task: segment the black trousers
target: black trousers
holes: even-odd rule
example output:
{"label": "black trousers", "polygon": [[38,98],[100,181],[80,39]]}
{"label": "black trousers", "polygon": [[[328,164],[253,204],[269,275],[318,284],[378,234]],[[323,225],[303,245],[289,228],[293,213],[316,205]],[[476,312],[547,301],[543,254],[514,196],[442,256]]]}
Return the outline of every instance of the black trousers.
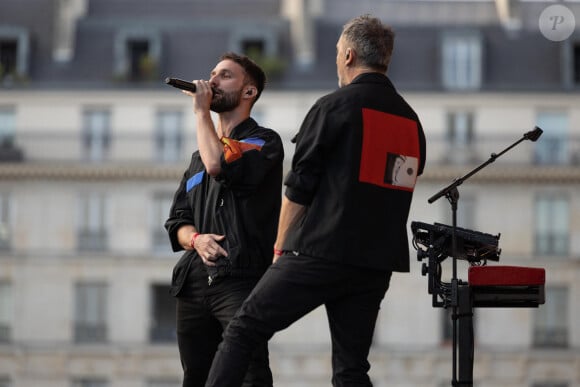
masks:
{"label": "black trousers", "polygon": [[[201,387],[205,385],[208,373],[218,345],[222,339],[223,331],[252,289],[258,279],[225,278],[208,285],[207,278],[188,278],[188,285],[177,299],[177,335],[180,358],[184,372],[183,387]],[[272,387],[272,376],[269,366],[267,343],[261,343],[248,357],[249,368],[242,376],[244,387]]]}
{"label": "black trousers", "polygon": [[283,256],[267,270],[226,330],[213,362],[206,387],[240,387],[248,365],[249,356],[256,347],[263,345],[278,331],[283,329],[324,303],[327,312],[332,342],[332,365],[333,369],[332,384],[337,387],[372,386],[368,373],[370,366],[368,357],[380,304],[389,286],[391,273],[352,266],[306,256],[289,254]]}

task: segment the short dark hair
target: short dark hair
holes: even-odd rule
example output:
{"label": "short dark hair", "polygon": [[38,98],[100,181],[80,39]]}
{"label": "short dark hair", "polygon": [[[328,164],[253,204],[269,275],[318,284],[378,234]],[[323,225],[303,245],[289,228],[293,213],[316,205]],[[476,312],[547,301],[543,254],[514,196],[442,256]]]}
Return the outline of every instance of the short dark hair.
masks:
{"label": "short dark hair", "polygon": [[384,24],[380,20],[369,15],[362,15],[348,21],[343,27],[342,34],[349,44],[352,44],[358,58],[362,64],[382,72],[386,72],[390,62],[394,45],[394,40],[395,34],[391,27]]}
{"label": "short dark hair", "polygon": [[255,86],[257,90],[257,94],[254,102],[258,100],[265,86],[266,80],[266,76],[264,72],[261,67],[248,57],[244,55],[240,55],[233,52],[226,52],[220,56],[219,60],[231,60],[235,62],[241,66],[244,70],[246,74],[247,78],[247,82]]}

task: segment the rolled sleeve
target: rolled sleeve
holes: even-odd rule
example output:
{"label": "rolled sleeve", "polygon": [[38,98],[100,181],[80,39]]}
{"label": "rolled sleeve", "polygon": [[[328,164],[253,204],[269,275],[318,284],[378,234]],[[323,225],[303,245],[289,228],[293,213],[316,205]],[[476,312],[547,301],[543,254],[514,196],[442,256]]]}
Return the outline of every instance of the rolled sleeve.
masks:
{"label": "rolled sleeve", "polygon": [[179,243],[177,235],[179,228],[185,225],[193,225],[195,228],[192,212],[190,208],[186,194],[186,183],[189,175],[187,171],[185,172],[174,198],[170,211],[169,216],[164,225],[165,229],[167,230],[173,252],[184,250],[182,246]]}
{"label": "rolled sleeve", "polygon": [[291,171],[287,174],[284,184],[286,185],[285,196],[295,203],[307,206],[311,203],[315,194],[318,183],[318,179],[314,176],[303,176]]}
{"label": "rolled sleeve", "polygon": [[296,147],[292,163],[292,167],[287,176],[284,183],[286,187],[285,194],[291,201],[303,205],[309,205],[312,201],[317,191],[321,176],[324,170],[324,161],[327,149],[327,120],[326,115],[319,104],[315,104],[310,110],[304,120],[296,138]]}

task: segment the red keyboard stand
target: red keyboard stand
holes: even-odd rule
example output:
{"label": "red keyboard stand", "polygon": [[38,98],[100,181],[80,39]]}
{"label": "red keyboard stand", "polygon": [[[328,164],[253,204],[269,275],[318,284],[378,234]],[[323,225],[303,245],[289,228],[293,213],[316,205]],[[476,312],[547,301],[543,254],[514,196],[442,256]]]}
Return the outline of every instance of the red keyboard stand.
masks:
{"label": "red keyboard stand", "polygon": [[[526,308],[537,307],[545,302],[544,286],[545,282],[545,270],[541,268],[510,266],[487,266],[488,261],[499,261],[500,249],[498,248],[499,234],[494,235],[438,223],[428,224],[421,222],[412,222],[411,227],[413,234],[413,245],[417,250],[418,261],[428,260],[422,264],[422,275],[428,276],[428,292],[432,297],[432,307],[452,308],[453,335],[452,386],[473,387],[474,340],[473,327],[473,308],[484,307],[501,307]],[[450,282],[442,281],[442,263],[447,257],[453,258],[453,275]],[[468,281],[457,279],[457,260],[469,262]]]}
{"label": "red keyboard stand", "polygon": [[474,355],[473,308],[480,307],[537,307],[545,302],[544,286],[545,282],[545,269],[537,268],[510,266],[473,266],[468,269],[468,284],[463,283],[458,285],[458,298],[457,315],[452,317],[458,320],[458,371],[459,381],[456,385],[472,386]]}

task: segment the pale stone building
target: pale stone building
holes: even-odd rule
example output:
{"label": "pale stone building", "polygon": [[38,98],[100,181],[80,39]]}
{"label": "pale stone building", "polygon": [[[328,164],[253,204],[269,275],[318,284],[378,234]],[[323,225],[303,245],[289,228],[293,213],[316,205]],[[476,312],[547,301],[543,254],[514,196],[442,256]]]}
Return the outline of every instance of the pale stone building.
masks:
{"label": "pale stone building", "polygon": [[[191,100],[161,82],[166,75],[188,79],[206,76],[223,50],[260,54],[272,80],[255,109],[255,119],[279,131],[285,141],[287,164],[294,150],[289,142],[313,101],[336,87],[335,43],[343,23],[353,16],[370,12],[393,25],[398,37],[389,76],[420,115],[428,140],[428,165],[418,186],[409,221],[450,223],[450,206],[444,199],[428,205],[428,197],[538,126],[545,130],[538,142],[523,142],[460,187],[459,226],[492,234],[500,234],[501,264],[546,268],[546,304],[537,309],[475,309],[475,387],[580,387],[580,378],[580,196],[580,33],[577,27],[565,41],[552,41],[541,33],[538,22],[550,1],[278,0],[0,0],[0,387],[179,387],[181,372],[174,332],[174,302],[167,293],[172,267],[180,255],[172,253],[162,226],[178,182],[196,145]],[[376,386],[431,387],[451,385],[451,353],[448,311],[432,307],[420,263],[412,258],[410,274],[396,274],[382,307],[371,352],[371,376]],[[330,341],[323,307],[274,337],[270,346],[276,387],[330,386]],[[580,24],[580,3],[559,2],[573,13]],[[459,277],[464,279],[468,263],[459,261]]]}

